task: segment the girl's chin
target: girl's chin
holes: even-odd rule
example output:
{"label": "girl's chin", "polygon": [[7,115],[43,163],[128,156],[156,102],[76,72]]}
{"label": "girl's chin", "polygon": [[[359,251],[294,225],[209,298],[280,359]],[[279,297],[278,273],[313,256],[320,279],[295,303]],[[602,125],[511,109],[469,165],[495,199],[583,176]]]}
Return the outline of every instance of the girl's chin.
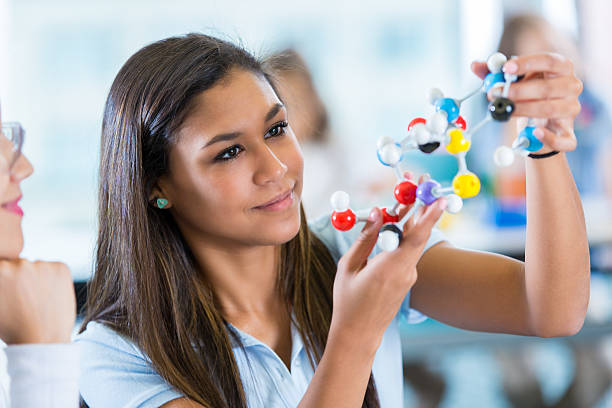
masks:
{"label": "girl's chin", "polygon": [[3,244],[0,248],[0,260],[7,260],[18,259],[22,250],[23,245],[15,245],[14,247],[10,247],[7,245]]}
{"label": "girl's chin", "polygon": [[23,249],[24,242],[23,235],[21,229],[17,229],[19,230],[14,232],[6,231],[0,231],[0,259],[17,259]]}
{"label": "girl's chin", "polygon": [[[281,245],[286,243],[292,240],[298,235],[300,227],[300,220],[298,216],[297,219],[292,222],[286,222],[281,225],[272,226],[268,226],[259,231],[259,237],[269,245]],[[263,234],[260,232],[266,232]]]}

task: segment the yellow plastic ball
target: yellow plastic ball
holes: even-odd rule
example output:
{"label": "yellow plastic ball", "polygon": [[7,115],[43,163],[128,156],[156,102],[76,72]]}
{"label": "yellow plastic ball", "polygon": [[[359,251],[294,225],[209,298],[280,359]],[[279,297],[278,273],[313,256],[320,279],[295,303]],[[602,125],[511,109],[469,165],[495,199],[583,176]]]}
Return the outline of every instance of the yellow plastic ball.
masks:
{"label": "yellow plastic ball", "polygon": [[462,198],[468,198],[476,196],[480,192],[481,184],[479,178],[475,174],[471,173],[465,173],[456,176],[453,181],[453,186],[454,192]]}
{"label": "yellow plastic ball", "polygon": [[457,154],[461,152],[465,152],[469,150],[471,145],[471,142],[465,139],[461,130],[459,129],[454,129],[449,132],[450,139],[450,143],[446,147],[447,151],[452,154]]}

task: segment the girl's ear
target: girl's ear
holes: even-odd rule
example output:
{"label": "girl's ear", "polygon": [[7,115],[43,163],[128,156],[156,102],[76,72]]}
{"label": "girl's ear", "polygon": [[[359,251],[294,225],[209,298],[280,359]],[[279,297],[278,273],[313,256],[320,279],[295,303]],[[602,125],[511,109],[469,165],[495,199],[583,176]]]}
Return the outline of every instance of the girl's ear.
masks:
{"label": "girl's ear", "polygon": [[162,186],[161,188],[158,181],[154,186],[150,195],[148,199],[149,199],[150,204],[159,209],[168,209],[172,207],[172,204],[166,193],[164,192]]}

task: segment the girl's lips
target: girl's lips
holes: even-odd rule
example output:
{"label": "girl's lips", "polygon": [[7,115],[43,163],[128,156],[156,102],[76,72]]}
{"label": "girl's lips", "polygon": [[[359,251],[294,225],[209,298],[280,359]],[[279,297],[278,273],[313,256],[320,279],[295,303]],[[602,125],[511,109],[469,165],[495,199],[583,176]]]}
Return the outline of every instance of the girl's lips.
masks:
{"label": "girl's lips", "polygon": [[19,217],[23,217],[24,213],[23,211],[18,204],[19,200],[22,198],[20,196],[19,198],[15,200],[8,203],[2,204],[2,208],[19,216]]}
{"label": "girl's lips", "polygon": [[254,207],[258,209],[270,211],[276,211],[283,210],[291,206],[294,200],[293,190],[292,190],[282,198],[274,202],[264,206]]}

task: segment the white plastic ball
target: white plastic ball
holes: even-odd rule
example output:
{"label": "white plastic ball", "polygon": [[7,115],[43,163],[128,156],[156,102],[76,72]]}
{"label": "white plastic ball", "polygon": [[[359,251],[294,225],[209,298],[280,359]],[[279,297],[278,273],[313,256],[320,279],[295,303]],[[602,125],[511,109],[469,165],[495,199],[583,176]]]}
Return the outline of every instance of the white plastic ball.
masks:
{"label": "white plastic ball", "polygon": [[330,200],[332,208],[336,211],[341,212],[345,211],[349,209],[350,199],[348,193],[341,191],[337,191],[333,193]]}
{"label": "white plastic ball", "polygon": [[380,248],[384,251],[392,251],[396,249],[399,245],[399,238],[396,233],[392,231],[387,230],[380,233],[378,239],[377,243]]}
{"label": "white plastic ball", "polygon": [[388,136],[381,136],[377,141],[377,149],[379,150],[383,148],[386,144],[392,144],[394,143],[394,139]]}
{"label": "white plastic ball", "polygon": [[443,98],[444,96],[443,92],[438,88],[432,88],[428,91],[427,98],[428,102],[433,105],[434,105],[437,100]]}
{"label": "white plastic ball", "polygon": [[431,135],[429,131],[423,123],[420,123],[415,125],[412,129],[414,133],[415,138],[418,144],[422,145],[430,142]]}
{"label": "white plastic ball", "polygon": [[501,146],[497,148],[494,154],[494,161],[497,166],[502,167],[506,167],[512,164],[514,160],[514,153],[512,149],[506,146]]}
{"label": "white plastic ball", "polygon": [[447,204],[446,211],[452,214],[455,214],[462,210],[463,205],[463,201],[461,197],[455,194],[450,194],[446,196],[447,200]]}
{"label": "white plastic ball", "polygon": [[487,60],[487,66],[490,72],[493,73],[497,73],[502,71],[503,64],[504,65],[507,61],[507,57],[503,54],[499,52],[492,54]]}
{"label": "white plastic ball", "polygon": [[399,162],[401,158],[402,154],[401,148],[394,143],[392,144],[387,144],[380,149],[380,156],[382,161],[387,164],[393,166]]}
{"label": "white plastic ball", "polygon": [[439,112],[434,113],[427,122],[428,126],[432,133],[437,134],[443,134],[446,130],[448,126],[448,122],[446,112],[442,111],[437,111]]}

